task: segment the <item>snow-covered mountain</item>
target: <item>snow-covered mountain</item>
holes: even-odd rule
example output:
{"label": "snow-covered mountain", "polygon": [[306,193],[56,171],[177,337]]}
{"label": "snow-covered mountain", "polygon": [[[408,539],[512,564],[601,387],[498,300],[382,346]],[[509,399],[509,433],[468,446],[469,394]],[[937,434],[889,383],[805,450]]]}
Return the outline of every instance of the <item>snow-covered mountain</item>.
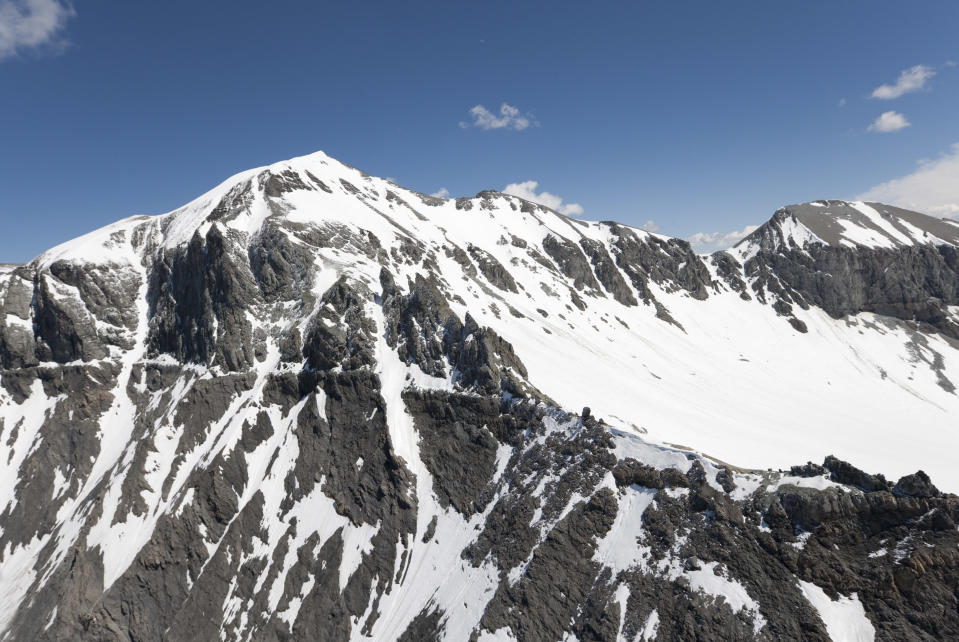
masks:
{"label": "snow-covered mountain", "polygon": [[[485,639],[819,638],[850,630],[864,638],[959,634],[959,615],[927,611],[928,594],[944,595],[959,582],[959,502],[935,489],[959,490],[954,460],[959,412],[959,225],[884,205],[822,201],[784,208],[730,252],[699,256],[683,241],[608,222],[583,222],[512,196],[487,190],[472,198],[442,199],[412,192],[317,153],[240,174],[166,216],[134,216],[53,249],[0,276],[0,628],[9,639]],[[866,474],[843,460],[898,480]]]}
{"label": "snow-covered mountain", "polygon": [[783,248],[803,248],[808,244],[821,244],[835,247],[895,249],[910,246],[933,245],[959,245],[959,220],[939,219],[915,212],[878,203],[852,202],[825,200],[784,207],[777,211],[771,220],[738,244],[735,252],[741,256],[750,256],[759,251],[772,251]]}

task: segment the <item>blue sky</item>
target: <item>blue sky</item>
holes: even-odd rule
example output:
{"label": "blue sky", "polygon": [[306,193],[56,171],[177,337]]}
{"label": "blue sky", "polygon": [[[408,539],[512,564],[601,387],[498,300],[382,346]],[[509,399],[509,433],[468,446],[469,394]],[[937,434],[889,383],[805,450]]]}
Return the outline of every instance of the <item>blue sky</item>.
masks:
{"label": "blue sky", "polygon": [[876,195],[944,215],[959,215],[959,34],[959,2],[574,2],[255,3],[240,1],[95,2],[87,0],[0,0],[0,263],[25,261],[50,246],[130,214],[169,212],[237,171],[321,149],[338,159],[420,191],[470,195],[488,188],[539,194],[590,219],[613,219],[700,241],[703,249],[769,217],[778,205],[809,200]]}

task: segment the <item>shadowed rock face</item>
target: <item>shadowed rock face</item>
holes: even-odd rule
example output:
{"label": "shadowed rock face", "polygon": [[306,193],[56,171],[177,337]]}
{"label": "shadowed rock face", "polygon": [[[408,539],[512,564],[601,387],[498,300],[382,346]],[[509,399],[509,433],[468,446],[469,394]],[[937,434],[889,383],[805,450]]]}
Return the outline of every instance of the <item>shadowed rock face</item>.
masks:
{"label": "shadowed rock face", "polygon": [[813,245],[805,251],[793,250],[759,254],[745,263],[746,276],[754,280],[752,288],[756,296],[765,299],[765,291],[771,291],[781,301],[803,307],[815,305],[837,318],[862,312],[871,312],[904,320],[925,323],[954,338],[959,338],[959,326],[950,318],[948,307],[959,304],[959,252],[956,247],[946,245],[905,247],[891,250],[837,247]]}
{"label": "shadowed rock face", "polygon": [[543,247],[562,272],[573,281],[573,285],[578,290],[589,289],[599,291],[599,285],[587,259],[580,248],[568,240],[558,239],[554,236],[549,236],[544,240]]}
{"label": "shadowed rock face", "polygon": [[[799,325],[798,312],[815,305],[838,317],[867,311],[922,323],[955,337],[948,306],[957,304],[956,249],[945,243],[881,249],[825,244],[763,247],[749,256],[729,252],[700,258],[684,243],[611,223],[587,224],[493,191],[448,203],[450,210],[489,218],[507,209],[515,228],[487,246],[455,242],[445,228],[430,237],[410,230],[448,202],[391,188],[382,199],[365,174],[325,175],[334,161],[323,156],[308,171],[286,166],[248,173],[206,198],[205,204],[158,219],[135,219],[91,250],[60,249],[0,276],[0,512],[0,631],[5,640],[477,639],[493,633],[518,639],[827,639],[831,620],[807,599],[802,582],[863,610],[859,623],[881,639],[959,638],[959,498],[942,492],[922,470],[893,481],[832,457],[785,471],[745,471],[616,429],[588,411],[562,409],[532,375],[524,346],[507,340],[509,324],[595,312],[594,325],[636,319],[681,333],[666,303],[707,308],[720,295],[765,313],[766,304]],[[366,222],[297,218],[293,198],[312,192],[331,198],[330,211],[355,205]],[[559,300],[556,308],[518,308],[523,297]],[[457,221],[437,216],[437,230]]]}
{"label": "shadowed rock face", "polygon": [[[773,305],[780,315],[792,317],[792,305],[819,307],[836,318],[868,312],[928,325],[953,338],[959,337],[959,327],[951,317],[949,307],[959,303],[959,224],[876,203],[852,204],[840,201],[818,201],[814,203],[790,206],[777,211],[773,218],[741,242],[736,250],[743,258],[743,272],[757,298]],[[731,287],[737,287],[738,276],[730,272],[727,259],[714,260]]]}
{"label": "shadowed rock face", "polygon": [[959,326],[949,307],[959,304],[959,223],[877,203],[850,203],[843,201],[818,201],[781,208],[773,217],[728,252],[715,252],[709,259],[725,286],[747,298],[750,290],[759,302],[771,305],[778,315],[785,317],[795,328],[805,333],[807,325],[795,316],[794,306],[804,309],[814,306],[837,318],[868,312],[915,323],[954,339],[959,338]]}
{"label": "shadowed rock face", "polygon": [[148,295],[151,312],[149,343],[153,354],[172,354],[179,360],[220,366],[228,370],[240,370],[250,367],[254,362],[252,330],[244,310],[257,300],[257,290],[249,268],[218,227],[214,225],[204,239],[197,233],[187,246],[163,257],[153,267]]}

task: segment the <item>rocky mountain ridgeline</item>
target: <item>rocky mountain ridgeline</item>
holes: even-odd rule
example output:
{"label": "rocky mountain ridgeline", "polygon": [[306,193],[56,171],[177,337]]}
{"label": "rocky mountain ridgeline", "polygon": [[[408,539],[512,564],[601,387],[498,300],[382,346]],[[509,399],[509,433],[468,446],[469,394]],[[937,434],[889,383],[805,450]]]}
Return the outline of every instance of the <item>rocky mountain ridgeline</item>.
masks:
{"label": "rocky mountain ridgeline", "polygon": [[[882,429],[897,431],[895,405],[926,419],[923,429],[947,447],[948,415],[954,415],[959,284],[955,239],[917,213],[888,215],[935,236],[864,242],[876,205],[825,203],[859,244],[831,236],[808,215],[786,208],[731,252],[698,257],[685,242],[611,223],[585,223],[500,192],[449,201],[414,193],[317,154],[238,175],[184,208],[163,216],[127,219],[52,250],[0,276],[0,628],[4,640],[421,639],[841,639],[851,631],[865,639],[948,639],[959,635],[959,502],[919,471],[890,482],[836,458],[776,471],[723,464],[710,446],[717,437],[759,460],[831,415],[841,419],[822,430],[864,442],[847,416],[784,376],[767,383],[775,367],[757,363],[773,340],[821,359],[823,379],[845,375],[828,361],[841,339],[864,383],[841,394],[853,401],[885,384],[890,392],[874,401]],[[760,397],[778,389],[774,408],[727,397],[724,381]],[[751,441],[716,422],[752,416],[763,429]],[[659,403],[677,419],[655,427]],[[693,366],[713,359],[724,376]]]}

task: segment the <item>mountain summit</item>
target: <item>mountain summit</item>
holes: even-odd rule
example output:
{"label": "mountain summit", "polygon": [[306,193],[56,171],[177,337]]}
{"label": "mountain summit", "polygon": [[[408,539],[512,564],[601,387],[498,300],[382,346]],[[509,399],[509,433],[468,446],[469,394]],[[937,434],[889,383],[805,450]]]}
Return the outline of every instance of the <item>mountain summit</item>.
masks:
{"label": "mountain summit", "polygon": [[777,211],[771,219],[736,245],[740,252],[748,253],[763,250],[768,251],[780,248],[801,248],[811,242],[837,247],[892,248],[921,245],[959,245],[959,222],[948,219],[940,219],[919,213],[878,203],[853,202],[826,200],[788,206]]}
{"label": "mountain summit", "polygon": [[959,500],[941,492],[959,489],[953,422],[959,408],[959,265],[954,224],[877,204],[824,201],[785,208],[731,251],[699,257],[686,242],[618,224],[577,220],[514,196],[486,190],[471,198],[441,199],[410,191],[318,153],[238,174],[182,208],[164,215],[131,217],[49,250],[28,264],[0,272],[0,579],[0,629],[8,639],[669,639],[708,636],[714,639],[822,638],[853,629],[861,638],[959,635],[955,609],[927,609],[929,596],[947,594],[956,584]]}

